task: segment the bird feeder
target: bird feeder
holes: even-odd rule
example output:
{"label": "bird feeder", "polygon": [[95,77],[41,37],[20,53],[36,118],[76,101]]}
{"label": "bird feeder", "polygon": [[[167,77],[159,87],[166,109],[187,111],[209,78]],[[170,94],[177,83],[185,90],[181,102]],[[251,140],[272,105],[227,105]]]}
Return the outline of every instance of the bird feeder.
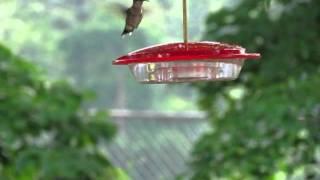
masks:
{"label": "bird feeder", "polygon": [[114,65],[128,65],[136,80],[142,83],[156,84],[163,83],[179,83],[186,82],[209,81],[222,81],[233,80],[237,78],[240,72],[245,60],[259,58],[261,54],[255,53],[246,53],[245,49],[239,46],[216,42],[188,42],[186,0],[183,0],[183,18],[184,42],[163,44],[153,46],[141,49],[120,57],[113,62]]}

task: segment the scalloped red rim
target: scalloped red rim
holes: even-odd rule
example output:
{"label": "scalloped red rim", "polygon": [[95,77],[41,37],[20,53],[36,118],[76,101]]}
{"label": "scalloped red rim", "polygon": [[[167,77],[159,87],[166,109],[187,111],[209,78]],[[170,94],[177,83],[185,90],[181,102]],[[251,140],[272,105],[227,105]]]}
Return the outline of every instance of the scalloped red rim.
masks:
{"label": "scalloped red rim", "polygon": [[240,60],[249,59],[257,59],[262,56],[258,53],[246,53],[244,48],[239,46],[216,42],[190,42],[186,44],[184,43],[176,43],[160,44],[148,47],[131,52],[128,54],[120,57],[113,61],[113,65],[124,65],[136,63],[156,63],[163,62],[186,61],[209,61],[235,59],[242,59]]}

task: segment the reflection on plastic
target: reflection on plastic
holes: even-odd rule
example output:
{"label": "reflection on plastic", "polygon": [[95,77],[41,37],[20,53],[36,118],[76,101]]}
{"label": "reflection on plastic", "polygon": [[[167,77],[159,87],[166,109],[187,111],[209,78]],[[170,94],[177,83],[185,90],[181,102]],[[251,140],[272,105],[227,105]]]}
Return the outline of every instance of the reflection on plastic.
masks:
{"label": "reflection on plastic", "polygon": [[201,61],[197,60],[193,61],[185,61],[153,63],[137,63],[129,64],[130,69],[138,82],[145,83],[155,84],[164,83],[180,83],[184,82],[207,81],[218,81],[233,80],[237,78],[240,72],[244,62],[244,59],[228,59],[230,60]]}

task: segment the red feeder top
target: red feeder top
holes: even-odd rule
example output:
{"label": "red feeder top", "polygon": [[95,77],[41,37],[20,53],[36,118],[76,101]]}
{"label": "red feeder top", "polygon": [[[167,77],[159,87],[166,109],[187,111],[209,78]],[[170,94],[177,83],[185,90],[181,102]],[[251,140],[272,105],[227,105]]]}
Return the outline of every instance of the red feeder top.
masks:
{"label": "red feeder top", "polygon": [[186,44],[184,43],[176,43],[162,44],[148,47],[138,50],[132,52],[126,55],[120,57],[113,62],[114,65],[125,65],[135,63],[152,63],[161,62],[184,61],[189,61],[208,60],[212,61],[216,60],[239,59],[255,59],[260,58],[260,54],[256,53],[246,53],[244,48],[239,46],[226,44],[217,42],[190,42]]}

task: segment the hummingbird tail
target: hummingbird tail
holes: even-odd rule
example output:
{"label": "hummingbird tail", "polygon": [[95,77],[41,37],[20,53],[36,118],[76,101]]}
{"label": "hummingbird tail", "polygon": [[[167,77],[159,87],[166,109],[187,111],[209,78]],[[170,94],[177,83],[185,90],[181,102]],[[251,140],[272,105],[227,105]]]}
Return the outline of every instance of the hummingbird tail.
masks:
{"label": "hummingbird tail", "polygon": [[132,32],[131,30],[125,29],[124,30],[121,35],[122,36],[124,36],[128,34],[130,35]]}

